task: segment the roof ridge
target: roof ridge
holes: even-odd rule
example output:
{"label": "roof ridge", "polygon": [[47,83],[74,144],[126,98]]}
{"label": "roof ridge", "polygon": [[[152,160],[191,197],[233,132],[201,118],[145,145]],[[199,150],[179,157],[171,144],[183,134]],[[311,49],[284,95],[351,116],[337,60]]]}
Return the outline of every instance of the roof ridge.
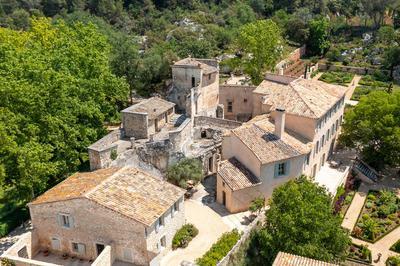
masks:
{"label": "roof ridge", "polygon": [[297,83],[298,80],[302,78],[299,78],[289,83],[289,87],[292,88],[293,91],[298,95],[301,100],[307,107],[314,116],[314,118],[318,118],[318,117],[315,113],[313,109],[311,108],[307,102],[307,101],[304,100],[301,93],[299,93],[297,89],[291,84],[295,82],[296,82],[296,85],[300,86],[304,88],[305,88],[304,86]]}

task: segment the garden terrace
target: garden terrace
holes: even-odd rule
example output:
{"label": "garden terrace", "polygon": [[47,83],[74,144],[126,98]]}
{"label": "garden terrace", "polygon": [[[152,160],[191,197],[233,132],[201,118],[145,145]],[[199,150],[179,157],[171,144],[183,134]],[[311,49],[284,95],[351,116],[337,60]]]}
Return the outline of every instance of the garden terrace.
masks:
{"label": "garden terrace", "polygon": [[377,74],[375,75],[366,75],[362,77],[359,83],[360,86],[357,87],[354,92],[352,98],[352,100],[359,100],[362,96],[367,95],[371,92],[376,91],[388,91],[391,86],[392,91],[396,90],[400,90],[400,85],[396,84],[392,84],[392,83],[389,79],[389,78],[384,75],[381,75]]}
{"label": "garden terrace", "polygon": [[330,71],[322,74],[319,80],[323,81],[327,83],[341,85],[347,85],[353,80],[354,76],[354,74],[353,73],[341,72],[334,71]]}
{"label": "garden terrace", "polygon": [[370,264],[372,261],[372,254],[370,250],[365,246],[363,245],[359,245],[352,243],[349,248],[348,254],[347,256],[347,260]]}
{"label": "garden terrace", "polygon": [[375,242],[393,230],[400,224],[400,212],[399,210],[400,200],[394,192],[386,190],[376,191],[369,191],[363,207],[352,233],[353,236],[362,240],[373,243]]}

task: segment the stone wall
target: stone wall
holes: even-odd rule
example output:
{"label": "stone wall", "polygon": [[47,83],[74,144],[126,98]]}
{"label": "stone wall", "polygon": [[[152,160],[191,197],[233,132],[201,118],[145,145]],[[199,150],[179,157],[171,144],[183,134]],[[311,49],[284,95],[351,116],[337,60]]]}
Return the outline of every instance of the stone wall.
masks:
{"label": "stone wall", "polygon": [[288,57],[278,63],[275,67],[276,72],[281,75],[283,74],[283,70],[289,66],[292,63],[301,59],[301,58],[306,52],[306,46],[304,45],[301,47],[296,49],[288,55]]}
{"label": "stone wall", "polygon": [[[124,253],[131,252],[134,263],[141,265],[148,264],[148,256],[147,245],[145,235],[145,226],[137,222],[87,199],[73,199],[71,200],[42,204],[30,205],[30,210],[33,228],[37,234],[39,246],[44,249],[49,249],[52,253],[59,254],[65,253],[85,259],[90,259],[94,260],[97,256],[96,248],[96,244],[113,245],[115,259],[126,261],[124,257]],[[65,228],[59,225],[57,217],[59,213],[68,214],[71,218],[71,228]],[[71,241],[85,245],[85,254],[77,254],[72,251],[72,246]],[[51,243],[51,238],[56,238],[60,240],[60,250],[53,250]]]}
{"label": "stone wall", "polygon": [[112,162],[111,155],[112,150],[117,150],[118,146],[116,142],[123,137],[124,133],[122,129],[118,129],[111,132],[90,146],[88,148],[89,157],[90,165],[90,169],[93,170],[109,167]]}
{"label": "stone wall", "polygon": [[112,250],[111,246],[107,245],[101,253],[91,265],[92,266],[106,266],[110,265],[111,266],[113,262]]}
{"label": "stone wall", "polygon": [[169,132],[169,139],[172,145],[172,149],[175,151],[181,151],[182,149],[183,144],[191,139],[191,133],[192,126],[191,119],[187,118],[177,129]]}
{"label": "stone wall", "polygon": [[122,122],[126,137],[134,137],[137,139],[144,139],[148,138],[148,126],[149,128],[148,114],[146,113],[126,112],[122,112]]}
{"label": "stone wall", "polygon": [[322,71],[335,71],[348,72],[353,73],[359,75],[373,75],[376,71],[380,71],[386,74],[389,74],[389,71],[383,70],[381,70],[374,68],[347,66],[338,65],[332,64],[328,64],[319,62],[318,65],[318,69]]}
{"label": "stone wall", "polygon": [[213,127],[213,126],[226,129],[233,129],[238,127],[242,125],[242,123],[237,121],[230,120],[217,118],[201,116],[196,116],[194,119],[194,126],[206,126]]}
{"label": "stone wall", "polygon": [[[252,116],[253,102],[253,98],[252,93],[256,86],[236,85],[220,85],[219,90],[219,102],[222,106],[223,104],[224,116],[225,119],[242,121],[245,122],[249,120]],[[228,112],[228,102],[232,102],[232,112]]]}

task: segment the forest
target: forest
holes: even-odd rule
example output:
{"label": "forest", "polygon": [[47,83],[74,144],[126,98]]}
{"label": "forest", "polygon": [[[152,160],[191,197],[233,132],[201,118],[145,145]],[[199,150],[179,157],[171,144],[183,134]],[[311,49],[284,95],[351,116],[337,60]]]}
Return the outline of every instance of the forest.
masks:
{"label": "forest", "polygon": [[[129,96],[148,96],[154,93],[164,94],[170,75],[170,65],[177,59],[189,56],[196,57],[217,57],[221,59],[234,55],[236,59],[224,62],[238,67],[251,76],[256,84],[264,70],[270,69],[286,52],[307,43],[309,56],[319,58],[329,51],[332,41],[340,42],[339,37],[368,30],[375,31],[390,21],[392,29],[400,25],[400,1],[396,0],[235,0],[76,0],[0,0],[0,197],[0,235],[4,235],[20,221],[14,217],[26,217],[26,203],[75,171],[88,169],[87,147],[106,133],[104,124],[119,122],[118,112],[129,104]],[[398,45],[391,53],[398,52]],[[277,52],[275,47],[283,48]]]}

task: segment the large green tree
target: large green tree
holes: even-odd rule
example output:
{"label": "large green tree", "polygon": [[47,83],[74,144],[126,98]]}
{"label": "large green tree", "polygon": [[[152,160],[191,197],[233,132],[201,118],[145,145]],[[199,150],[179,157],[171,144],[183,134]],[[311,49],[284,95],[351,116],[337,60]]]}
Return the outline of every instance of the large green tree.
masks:
{"label": "large green tree", "polygon": [[77,169],[88,160],[87,147],[105,133],[103,126],[104,122],[119,119],[119,108],[125,104],[128,94],[128,86],[124,79],[118,78],[112,74],[109,64],[110,46],[105,37],[92,25],[84,25],[78,22],[68,27],[62,20],[53,25],[47,18],[32,20],[29,31],[16,31],[0,27],[0,199],[9,202],[25,202]]}
{"label": "large green tree", "polygon": [[292,180],[274,190],[270,203],[270,209],[266,211],[266,224],[262,229],[253,233],[248,251],[247,258],[248,265],[271,265],[278,252],[281,251],[325,261],[343,260],[350,241],[348,232],[341,228],[341,219],[333,214],[332,203],[332,199],[325,188],[319,186],[303,176],[295,180]]}
{"label": "large green tree", "polygon": [[330,46],[330,26],[329,22],[326,18],[320,17],[322,18],[316,18],[310,21],[309,26],[309,37],[307,43],[307,48],[308,52],[314,55],[322,55],[327,51]]}
{"label": "large green tree", "polygon": [[361,153],[364,160],[374,167],[381,168],[385,165],[396,166],[400,166],[400,92],[395,90],[392,94],[382,91],[375,91],[361,98],[359,103],[353,108],[348,111],[345,116],[345,121],[343,125],[343,131],[340,139],[347,147],[356,147]]}
{"label": "large green tree", "polygon": [[240,30],[237,40],[237,44],[243,55],[243,60],[244,71],[251,76],[253,84],[258,85],[263,80],[263,76],[266,71],[272,70],[282,55],[284,44],[284,42],[281,36],[281,30],[273,20],[259,20],[258,21],[244,25]]}

